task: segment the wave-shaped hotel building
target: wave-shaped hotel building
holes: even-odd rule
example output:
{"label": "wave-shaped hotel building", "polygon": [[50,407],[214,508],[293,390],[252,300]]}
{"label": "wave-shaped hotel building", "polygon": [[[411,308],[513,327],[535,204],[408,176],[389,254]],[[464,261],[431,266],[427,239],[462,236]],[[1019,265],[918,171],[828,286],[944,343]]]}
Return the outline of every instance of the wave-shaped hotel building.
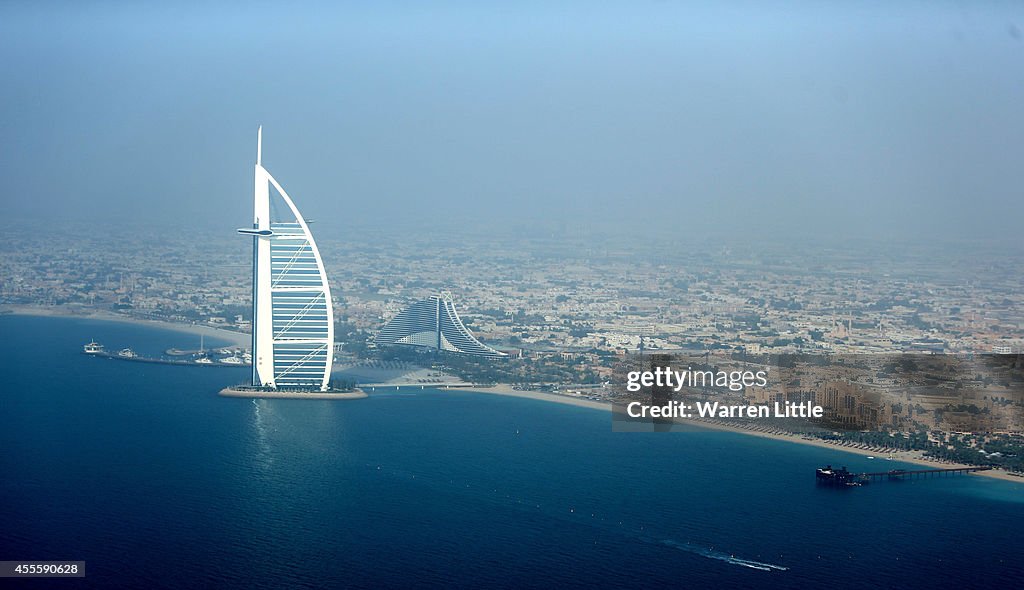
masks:
{"label": "wave-shaped hotel building", "polygon": [[461,321],[455,308],[451,294],[446,291],[412,304],[393,318],[381,329],[376,338],[376,345],[407,345],[488,358],[500,358],[508,355],[483,344],[473,336]]}
{"label": "wave-shaped hotel building", "polygon": [[[262,165],[262,127],[258,132],[257,159],[255,166],[254,219],[252,228],[237,231],[253,237],[253,362],[252,385],[262,388],[316,390],[325,391],[329,389],[333,356],[334,326],[331,294],[321,256],[306,221],[284,189]],[[284,203],[279,214],[272,205],[271,191],[281,200],[274,199],[273,204]]]}

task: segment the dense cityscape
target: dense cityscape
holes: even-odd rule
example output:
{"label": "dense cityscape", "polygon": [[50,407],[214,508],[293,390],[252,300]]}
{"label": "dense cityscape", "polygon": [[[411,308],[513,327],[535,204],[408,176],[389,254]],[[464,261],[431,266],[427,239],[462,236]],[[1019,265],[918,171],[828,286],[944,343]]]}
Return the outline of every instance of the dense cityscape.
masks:
{"label": "dense cityscape", "polygon": [[[526,228],[519,234],[466,233],[458,242],[410,232],[402,241],[381,241],[373,232],[348,229],[341,240],[327,227],[319,229],[321,251],[333,287],[337,349],[342,360],[425,363],[476,383],[503,382],[609,399],[620,395],[617,372],[640,351],[702,350],[729,357],[770,358],[774,355],[946,354],[958,358],[1020,354],[1024,340],[1024,292],[1015,272],[1022,261],[1010,250],[970,243],[941,250],[920,245],[863,243],[825,249],[809,241],[805,247],[664,238],[639,245],[618,237],[579,230]],[[129,316],[250,331],[250,243],[227,229],[162,232],[158,241],[142,230],[34,226],[28,221],[12,231],[1,262],[0,303],[6,307],[28,307],[66,313],[110,312]],[[865,437],[861,431],[888,432],[894,447],[905,445],[917,432],[947,455],[961,458],[960,447],[1001,448],[1020,440],[1022,407],[1020,382],[972,372],[955,387],[909,387],[889,379],[899,398],[879,393],[882,379],[806,379],[801,387],[735,393],[736,398],[759,403],[771,398],[832,400],[826,425],[850,432],[843,437]],[[442,291],[452,291],[462,320],[480,341],[510,353],[511,359],[497,361],[453,356],[429,360],[411,351],[377,350],[373,339],[380,328],[411,302]]]}
{"label": "dense cityscape", "polygon": [[[444,290],[454,292],[462,318],[483,341],[532,353],[574,353],[617,352],[637,349],[642,337],[648,350],[683,348],[745,350],[750,354],[796,352],[870,353],[874,352],[1019,353],[1024,345],[1024,320],[1019,313],[1024,296],[1016,271],[1022,262],[1015,253],[969,245],[937,253],[933,248],[863,243],[840,249],[764,247],[667,239],[639,247],[613,236],[586,236],[552,232],[529,236],[467,236],[460,242],[414,235],[384,244],[368,231],[339,240],[324,232],[319,241],[334,289],[336,317],[348,327],[346,345],[358,346],[410,301]],[[247,329],[251,292],[249,243],[229,231],[161,231],[159,241],[140,230],[19,226],[8,231],[0,277],[0,304],[96,308],[165,319]]]}

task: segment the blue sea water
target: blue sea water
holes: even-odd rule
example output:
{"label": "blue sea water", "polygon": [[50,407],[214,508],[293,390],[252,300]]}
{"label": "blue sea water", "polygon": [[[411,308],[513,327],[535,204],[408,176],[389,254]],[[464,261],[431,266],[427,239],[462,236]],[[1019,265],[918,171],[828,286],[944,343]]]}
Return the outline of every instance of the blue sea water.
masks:
{"label": "blue sea water", "polygon": [[[212,587],[271,588],[456,586],[467,587],[672,587],[791,588],[940,587],[1015,588],[1024,580],[1024,486],[972,476],[876,484],[846,491],[815,487],[812,470],[825,463],[878,471],[895,465],[834,451],[698,428],[678,433],[613,433],[608,413],[544,402],[464,392],[404,390],[346,402],[228,399],[215,395],[222,386],[246,380],[249,369],[166,366],[93,358],[80,354],[82,344],[94,337],[111,348],[130,346],[145,353],[192,345],[189,335],[133,325],[76,319],[0,316],[0,352],[5,373],[0,404],[0,560],[62,559],[87,561],[85,580],[63,581],[61,587]],[[22,580],[25,587],[54,587],[52,580]]]}

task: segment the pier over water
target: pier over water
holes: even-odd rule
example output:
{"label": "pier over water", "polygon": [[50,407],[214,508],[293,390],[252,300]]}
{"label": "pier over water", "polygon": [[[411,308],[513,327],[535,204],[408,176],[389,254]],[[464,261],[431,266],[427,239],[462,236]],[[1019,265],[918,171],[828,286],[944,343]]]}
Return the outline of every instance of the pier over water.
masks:
{"label": "pier over water", "polygon": [[869,481],[887,479],[891,480],[950,475],[965,474],[974,472],[990,470],[992,467],[982,466],[976,467],[940,468],[912,470],[896,469],[883,472],[871,472],[859,474]]}
{"label": "pier over water", "polygon": [[870,472],[856,473],[848,471],[845,467],[835,469],[830,465],[816,470],[816,482],[820,485],[843,487],[857,487],[875,481],[890,480],[890,481],[962,474],[990,470],[989,466],[942,468],[932,468],[908,470],[904,469],[896,469],[880,472]]}

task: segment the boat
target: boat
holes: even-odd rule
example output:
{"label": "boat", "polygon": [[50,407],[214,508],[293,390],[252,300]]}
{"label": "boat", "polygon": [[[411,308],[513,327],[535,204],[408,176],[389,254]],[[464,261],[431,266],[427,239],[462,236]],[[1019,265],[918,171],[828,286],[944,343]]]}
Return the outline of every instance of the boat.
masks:
{"label": "boat", "polygon": [[104,349],[103,345],[94,340],[87,344],[83,348],[83,352],[87,354],[96,354],[103,353]]}
{"label": "boat", "polygon": [[117,356],[123,358],[134,358],[138,356],[132,349],[128,348],[124,348],[117,353]]}
{"label": "boat", "polygon": [[200,336],[200,348],[196,355],[194,362],[198,364],[205,364],[203,365],[213,364],[213,361],[205,349],[204,338],[202,334]]}
{"label": "boat", "polygon": [[816,469],[816,483],[823,485],[845,487],[860,487],[866,479],[863,475],[858,474],[848,471],[846,467],[836,469],[829,465],[825,467]]}
{"label": "boat", "polygon": [[220,362],[224,364],[235,365],[240,365],[244,362],[238,356],[230,356],[225,358],[220,359]]}

